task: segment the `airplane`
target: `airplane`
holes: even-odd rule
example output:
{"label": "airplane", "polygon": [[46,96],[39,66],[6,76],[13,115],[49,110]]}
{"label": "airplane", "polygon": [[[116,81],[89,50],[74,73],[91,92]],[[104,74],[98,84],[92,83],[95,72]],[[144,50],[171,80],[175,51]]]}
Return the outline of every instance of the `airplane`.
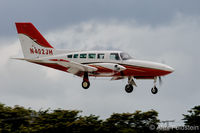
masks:
{"label": "airplane", "polygon": [[83,78],[82,85],[83,89],[89,89],[90,85],[89,77],[111,77],[111,80],[118,80],[127,78],[128,82],[125,86],[125,92],[130,93],[134,90],[133,86],[137,86],[134,79],[153,79],[154,86],[152,87],[151,92],[155,95],[158,91],[156,84],[158,78],[161,83],[161,76],[164,76],[173,72],[174,70],[173,68],[167,65],[159,63],[148,61],[143,60],[139,60],[130,56],[130,55],[125,52],[121,51],[112,51],[108,50],[104,51],[78,51],[62,50],[56,49],[51,45],[48,42],[41,34],[32,23],[28,22],[17,22],[15,23],[21,45],[24,58],[13,58],[15,59],[22,60],[37,64],[55,69],[73,74],[79,77]]}

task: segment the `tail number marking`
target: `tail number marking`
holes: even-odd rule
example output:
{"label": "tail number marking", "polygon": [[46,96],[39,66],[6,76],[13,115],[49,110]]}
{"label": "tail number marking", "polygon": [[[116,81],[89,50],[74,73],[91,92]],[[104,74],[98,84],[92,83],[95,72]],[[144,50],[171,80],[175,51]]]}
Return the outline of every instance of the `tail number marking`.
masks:
{"label": "tail number marking", "polygon": [[53,55],[53,50],[51,49],[42,49],[30,48],[30,52],[31,54],[35,54],[48,55]]}

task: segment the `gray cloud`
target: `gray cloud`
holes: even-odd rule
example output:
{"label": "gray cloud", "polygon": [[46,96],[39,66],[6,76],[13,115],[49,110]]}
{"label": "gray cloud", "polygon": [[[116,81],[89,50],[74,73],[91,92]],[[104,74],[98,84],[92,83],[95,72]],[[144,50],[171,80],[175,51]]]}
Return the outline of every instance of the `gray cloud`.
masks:
{"label": "gray cloud", "polygon": [[170,119],[174,119],[179,122],[182,117],[182,114],[192,107],[199,104],[199,95],[200,91],[198,88],[199,67],[198,57],[200,26],[200,17],[190,17],[179,14],[167,25],[158,26],[144,25],[140,25],[136,20],[123,21],[116,19],[110,19],[106,21],[94,19],[70,26],[66,26],[48,32],[45,36],[49,42],[57,48],[76,49],[120,49],[128,52],[134,56],[143,59],[158,61],[165,60],[165,62],[175,68],[176,71],[172,74],[163,78],[164,82],[157,95],[152,95],[150,89],[153,85],[153,81],[144,81],[136,80],[138,86],[132,94],[126,94],[124,87],[128,80],[116,81],[109,81],[109,79],[91,79],[91,88],[84,90],[80,87],[82,79],[66,73],[21,61],[9,60],[10,57],[22,56],[19,41],[12,38],[7,40],[1,40],[0,53],[1,60],[0,69],[0,101],[9,105],[14,105],[18,104],[27,107],[31,107],[35,109],[52,107],[53,108],[59,108],[83,110],[83,114],[94,114],[99,115],[104,119],[114,112],[133,112],[139,109],[146,111],[150,109],[154,109],[158,111],[161,120]]}
{"label": "gray cloud", "polygon": [[33,1],[22,0],[14,1],[10,1],[0,0],[0,15],[1,21],[0,30],[1,28],[0,35],[3,37],[13,35],[11,36],[15,36],[14,22],[19,21],[30,21],[36,24],[42,31],[46,31],[58,28],[58,27],[62,28],[63,26],[68,25],[78,24],[85,21],[92,19],[106,20],[111,18],[121,20],[127,20],[132,19],[137,20],[138,23],[142,25],[151,25],[155,26],[159,25],[168,24],[172,20],[174,16],[178,13],[184,14],[188,16],[199,16],[200,11],[199,8],[200,0],[187,1],[189,0],[173,0],[169,1],[151,0],[145,1],[147,0],[113,0],[100,0],[74,0],[76,1],[68,0],[63,0],[55,1],[51,0]]}

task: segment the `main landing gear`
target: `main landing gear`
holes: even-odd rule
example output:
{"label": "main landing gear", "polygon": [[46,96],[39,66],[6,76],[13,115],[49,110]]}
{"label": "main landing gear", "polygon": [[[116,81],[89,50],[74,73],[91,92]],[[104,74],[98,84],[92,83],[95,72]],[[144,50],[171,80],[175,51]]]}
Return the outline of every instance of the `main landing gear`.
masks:
{"label": "main landing gear", "polygon": [[90,86],[90,84],[88,76],[88,72],[85,72],[83,78],[82,86],[84,89],[88,89]]}
{"label": "main landing gear", "polygon": [[135,84],[135,81],[134,81],[132,76],[131,76],[129,77],[128,78],[128,83],[125,87],[125,91],[128,93],[131,93],[133,90],[134,89],[133,86],[134,84],[137,88],[136,82]]}

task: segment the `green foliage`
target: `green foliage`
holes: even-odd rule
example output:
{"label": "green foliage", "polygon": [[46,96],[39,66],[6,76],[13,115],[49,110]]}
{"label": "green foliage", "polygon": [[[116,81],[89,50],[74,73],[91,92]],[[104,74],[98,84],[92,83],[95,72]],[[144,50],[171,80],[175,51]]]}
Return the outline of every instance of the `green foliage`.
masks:
{"label": "green foliage", "polygon": [[21,130],[21,128],[28,125],[29,123],[29,118],[26,116],[29,116],[31,114],[32,110],[23,108],[24,107],[17,106],[13,107],[15,108],[7,107],[3,104],[0,104],[0,127],[1,131],[6,133],[7,132],[16,132],[20,130]]}
{"label": "green foliage", "polygon": [[93,132],[97,133],[101,133],[103,131],[101,127],[102,123],[102,120],[97,119],[99,118],[99,117],[92,115],[88,116],[86,116],[82,117],[82,116],[76,121],[75,121],[72,123],[70,124],[73,126],[74,130],[72,131],[77,132],[79,133],[80,132],[95,133]]}
{"label": "green foliage", "polygon": [[38,112],[37,117],[34,118],[30,124],[29,127],[25,128],[26,132],[29,128],[31,131],[32,132],[52,133],[59,132],[69,132],[73,131],[71,124],[72,123],[78,119],[78,113],[81,111],[77,111],[71,110],[73,111],[65,110],[58,109],[51,112],[49,110],[41,111]]}
{"label": "green foliage", "polygon": [[[51,133],[60,132],[79,133],[83,132],[92,133],[129,133],[164,132],[166,131],[149,130],[152,125],[157,127],[159,122],[158,116],[158,112],[152,110],[145,112],[140,111],[136,111],[133,113],[113,113],[110,117],[105,120],[101,120],[98,116],[93,115],[85,116],[80,115],[81,111],[73,110],[61,110],[63,109],[49,110],[49,109],[42,111],[35,111],[31,109],[26,109],[23,107],[18,106],[10,107],[3,105],[5,104],[0,104],[0,133]],[[196,106],[187,112],[190,114],[184,116],[185,125],[196,126],[200,126],[200,106]],[[177,130],[173,130],[173,132],[182,132]]]}
{"label": "green foliage", "polygon": [[183,121],[184,119],[185,125],[194,126],[199,126],[200,129],[200,105],[198,106],[196,106],[187,112],[190,114],[186,115],[183,114],[184,118]]}
{"label": "green foliage", "polygon": [[149,129],[150,125],[154,125],[156,128],[158,125],[159,120],[157,119],[158,113],[155,111],[153,110],[145,112],[137,111],[134,113],[126,113],[118,114],[120,113],[115,113],[109,118],[104,122],[104,126],[108,132],[118,133],[133,132],[151,132],[153,132]]}

